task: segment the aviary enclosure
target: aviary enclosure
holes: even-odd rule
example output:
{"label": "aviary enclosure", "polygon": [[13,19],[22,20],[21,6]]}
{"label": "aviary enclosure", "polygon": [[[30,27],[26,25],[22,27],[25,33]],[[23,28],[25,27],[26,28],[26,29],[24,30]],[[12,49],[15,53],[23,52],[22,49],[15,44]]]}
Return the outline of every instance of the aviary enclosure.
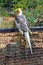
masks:
{"label": "aviary enclosure", "polygon": [[[26,4],[19,3],[19,0],[17,2],[13,0],[10,1],[10,0],[9,1],[7,0],[5,1],[5,0],[0,0],[0,65],[43,65],[43,14],[42,14],[42,10],[43,10],[42,3],[43,1],[40,3],[40,1],[39,0],[34,2],[34,0],[33,1],[29,1],[30,3],[28,3],[29,5],[28,5],[29,6],[27,10]],[[23,12],[25,15],[27,17],[28,21],[30,21],[29,24],[30,25],[30,30],[31,30],[32,35],[30,35],[31,43],[32,45],[33,54],[31,54],[30,49],[28,48],[28,44],[27,47],[25,47],[26,42],[24,36],[20,34],[20,32],[15,28],[15,24],[14,24],[14,13],[15,13],[15,8],[18,8],[19,7],[23,8]],[[26,0],[26,3],[27,3],[28,0]],[[31,2],[34,2],[33,4]],[[37,17],[38,17],[38,20],[37,20]],[[33,21],[36,21],[35,23]],[[23,5],[22,7],[21,4]],[[40,8],[38,8],[40,6]],[[28,10],[30,11],[28,12]],[[35,10],[34,12],[33,10]],[[14,4],[14,7],[13,4]],[[41,6],[40,6],[41,3]],[[35,3],[35,5],[34,4]],[[33,7],[32,6],[33,5]],[[17,6],[15,7],[15,6]],[[35,9],[35,8],[37,8]],[[40,9],[41,8],[41,10]],[[21,0],[20,1],[21,1]],[[24,2],[25,3],[25,2]],[[37,3],[36,2],[37,2]],[[4,3],[4,4],[3,3]],[[18,3],[19,3],[19,4]],[[38,5],[37,5],[38,4]],[[20,6],[19,6],[20,5]],[[25,6],[24,6],[25,5]],[[24,6],[24,7],[23,6]],[[39,10],[38,10],[39,9]],[[39,10],[40,10],[40,11]],[[38,13],[39,12],[39,13]],[[28,14],[29,14],[29,15]],[[36,16],[36,17],[35,17]]]}

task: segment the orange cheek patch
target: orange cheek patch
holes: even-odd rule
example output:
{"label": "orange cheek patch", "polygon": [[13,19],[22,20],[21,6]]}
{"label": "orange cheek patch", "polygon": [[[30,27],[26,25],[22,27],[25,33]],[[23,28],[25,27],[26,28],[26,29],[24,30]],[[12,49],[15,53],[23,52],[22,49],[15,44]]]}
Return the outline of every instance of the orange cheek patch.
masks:
{"label": "orange cheek patch", "polygon": [[19,9],[17,12],[20,13]]}

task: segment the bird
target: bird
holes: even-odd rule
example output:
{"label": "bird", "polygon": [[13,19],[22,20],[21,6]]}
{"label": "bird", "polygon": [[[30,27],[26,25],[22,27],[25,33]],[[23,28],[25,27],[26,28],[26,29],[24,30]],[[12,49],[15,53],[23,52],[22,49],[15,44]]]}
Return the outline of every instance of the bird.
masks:
{"label": "bird", "polygon": [[30,40],[30,36],[28,30],[29,32],[28,23],[28,22],[25,16],[20,8],[17,9],[17,14],[15,18],[15,25],[16,27],[22,35],[24,35],[26,42],[28,42],[29,48],[30,46],[31,54],[33,54],[32,50],[32,46]]}

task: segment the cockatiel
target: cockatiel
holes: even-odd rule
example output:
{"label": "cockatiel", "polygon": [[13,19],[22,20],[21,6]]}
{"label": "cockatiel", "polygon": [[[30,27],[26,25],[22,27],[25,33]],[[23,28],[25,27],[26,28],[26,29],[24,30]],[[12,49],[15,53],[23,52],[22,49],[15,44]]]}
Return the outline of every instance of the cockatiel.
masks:
{"label": "cockatiel", "polygon": [[26,18],[23,14],[21,9],[19,9],[21,8],[17,9],[17,15],[15,19],[15,23],[16,27],[22,34],[23,36],[24,34],[25,38],[29,45],[31,52],[32,55],[32,48],[30,40],[30,38],[28,30],[29,30],[28,26],[28,22]]}

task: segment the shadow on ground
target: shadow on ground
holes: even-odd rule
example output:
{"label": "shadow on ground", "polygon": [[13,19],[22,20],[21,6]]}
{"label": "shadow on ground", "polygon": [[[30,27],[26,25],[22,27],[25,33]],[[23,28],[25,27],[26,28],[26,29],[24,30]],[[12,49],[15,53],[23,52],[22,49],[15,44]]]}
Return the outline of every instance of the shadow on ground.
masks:
{"label": "shadow on ground", "polygon": [[0,65],[43,65],[43,48],[34,47],[33,49],[33,53],[32,55],[29,48],[25,48],[23,45],[19,45],[18,43],[18,45],[14,44],[8,44],[5,48],[1,49],[0,50]]}

